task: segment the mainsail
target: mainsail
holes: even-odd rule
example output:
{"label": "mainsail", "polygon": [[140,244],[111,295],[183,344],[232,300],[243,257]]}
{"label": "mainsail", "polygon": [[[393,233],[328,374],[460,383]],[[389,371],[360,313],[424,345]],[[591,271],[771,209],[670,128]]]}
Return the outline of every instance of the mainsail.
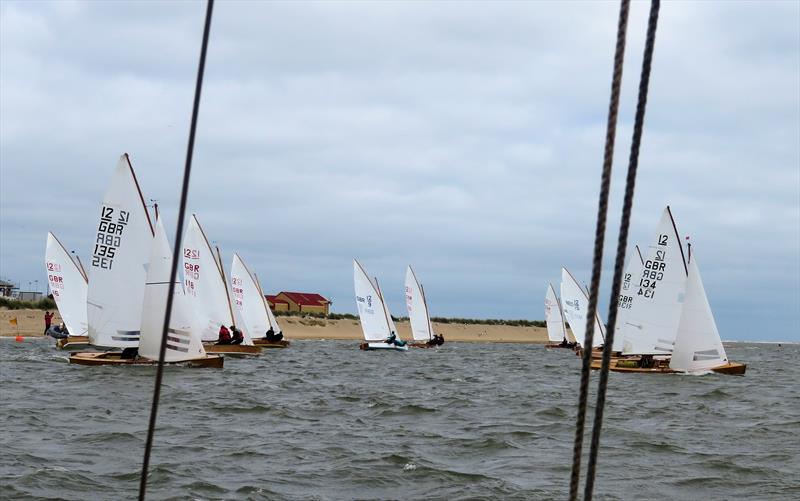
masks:
{"label": "mainsail", "polygon": [[545,314],[548,337],[551,342],[557,343],[567,339],[567,337],[561,305],[557,297],[552,284],[548,284],[545,299]]}
{"label": "mainsail", "polygon": [[639,282],[644,263],[640,249],[637,244],[634,249],[636,251],[630,259],[624,273],[618,300],[617,316],[612,351],[617,352],[622,352],[624,341],[622,330],[623,326],[626,325],[629,313],[632,305],[634,292],[634,285]]}
{"label": "mainsail", "polygon": [[687,271],[682,245],[669,207],[665,207],[655,237],[647,249],[641,274],[633,285],[633,299],[624,325],[620,325],[623,343],[622,354],[668,354],[672,352],[684,299]]}
{"label": "mainsail", "polygon": [[433,335],[433,330],[431,324],[424,291],[418,281],[414,272],[408,265],[405,280],[405,293],[407,310],[409,316],[413,339],[417,341],[428,341],[432,339]]}
{"label": "mainsail", "polygon": [[[162,222],[159,217],[156,222],[156,230],[152,245],[145,287],[141,324],[141,336],[139,346],[139,355],[152,360],[158,360],[165,318],[172,263],[172,251]],[[180,284],[176,279],[174,290],[172,309],[166,342],[165,362],[177,362],[203,358],[206,354],[199,335],[192,330],[191,310]]]}
{"label": "mainsail", "polygon": [[87,302],[88,331],[91,344],[106,347],[136,347],[139,343],[139,331],[147,270],[153,236],[151,221],[127,154],[123,154],[120,158],[102,202],[91,256]]}
{"label": "mainsail", "polygon": [[60,242],[52,233],[48,232],[45,257],[49,288],[57,305],[61,317],[71,336],[86,336],[88,331],[87,310],[87,295],[88,283],[87,278]]}
{"label": "mainsail", "polygon": [[[562,306],[564,314],[577,342],[585,347],[586,323],[586,317],[588,308],[589,298],[586,292],[574,278],[566,268],[562,268],[561,294]],[[596,347],[601,346],[604,342],[605,332],[605,328],[597,313],[595,316],[595,324],[592,347]]]}
{"label": "mainsail", "polygon": [[205,235],[195,215],[192,215],[184,236],[183,249],[184,287],[186,296],[193,309],[193,330],[198,333],[203,341],[217,341],[221,325],[229,326],[235,323],[229,302],[223,272]]}
{"label": "mainsail", "polygon": [[241,329],[251,338],[263,338],[270,327],[277,334],[281,331],[267,303],[256,277],[250,272],[239,255],[234,253],[231,269],[231,299],[237,315],[241,317]]}
{"label": "mainsail", "polygon": [[370,341],[385,341],[392,332],[396,334],[399,341],[399,336],[377,285],[371,281],[362,266],[354,259],[354,284],[356,300],[360,318],[361,325],[365,340]]}
{"label": "mainsail", "polygon": [[693,254],[690,258],[685,298],[675,341],[674,349],[670,363],[670,368],[681,371],[692,372],[708,370],[728,363],[728,359],[717,328],[705,291],[697,263],[696,258]]}

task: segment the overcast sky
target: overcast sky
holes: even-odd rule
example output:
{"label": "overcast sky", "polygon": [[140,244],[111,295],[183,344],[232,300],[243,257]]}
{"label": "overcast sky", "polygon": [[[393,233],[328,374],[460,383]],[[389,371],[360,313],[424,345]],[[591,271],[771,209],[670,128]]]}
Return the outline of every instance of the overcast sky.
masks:
{"label": "overcast sky", "polygon": [[[412,264],[424,285],[433,316],[542,319],[546,282],[558,283],[562,264],[580,280],[589,281],[618,2],[219,2],[214,13],[189,200],[208,236],[222,247],[227,262],[235,250],[257,271],[267,292],[294,290],[319,292],[333,300],[333,311],[355,312],[351,260],[354,256],[379,280],[394,315],[406,315],[402,294],[405,265]],[[722,339],[800,341],[800,10],[799,2],[708,2],[663,2],[656,45],[631,232],[631,243],[647,244],[665,205],[671,205],[680,233],[690,235]],[[4,2],[0,3],[0,276],[17,282],[47,284],[43,261],[47,230],[84,257],[89,254],[100,201],[120,153],[129,152],[146,199],[157,199],[173,236],[205,6],[199,2]],[[601,303],[605,317],[649,4],[635,1],[631,9]]]}

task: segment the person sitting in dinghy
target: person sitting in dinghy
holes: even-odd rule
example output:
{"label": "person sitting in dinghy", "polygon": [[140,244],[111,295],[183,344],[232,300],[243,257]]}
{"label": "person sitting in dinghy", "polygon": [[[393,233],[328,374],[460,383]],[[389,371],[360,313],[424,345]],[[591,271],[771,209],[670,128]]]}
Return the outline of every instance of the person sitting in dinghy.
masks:
{"label": "person sitting in dinghy", "polygon": [[231,344],[237,345],[242,343],[244,339],[242,332],[237,328],[233,325],[232,326],[231,324],[230,329],[232,333],[232,339],[230,343]]}
{"label": "person sitting in dinghy", "polygon": [[46,335],[53,337],[55,339],[64,339],[68,337],[68,332],[64,324],[62,323],[58,326],[52,326],[47,330]]}
{"label": "person sitting in dinghy", "polygon": [[281,333],[275,333],[273,328],[271,327],[270,327],[265,336],[267,341],[275,343],[276,342],[280,342],[283,338],[283,334]]}
{"label": "person sitting in dinghy", "polygon": [[230,332],[226,326],[221,325],[218,336],[218,340],[216,344],[223,345],[231,344],[232,339]]}
{"label": "person sitting in dinghy", "polygon": [[385,340],[386,344],[392,344],[395,346],[401,347],[407,345],[406,341],[398,340],[396,336],[396,333],[392,331],[389,337]]}

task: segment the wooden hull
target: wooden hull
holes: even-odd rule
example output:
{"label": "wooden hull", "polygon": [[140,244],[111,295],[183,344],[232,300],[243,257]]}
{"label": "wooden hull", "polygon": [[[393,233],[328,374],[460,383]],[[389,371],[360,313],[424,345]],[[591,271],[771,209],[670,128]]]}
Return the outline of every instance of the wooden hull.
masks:
{"label": "wooden hull", "polygon": [[264,338],[260,338],[258,339],[253,339],[254,345],[263,348],[267,349],[278,348],[285,348],[289,347],[290,343],[289,341],[284,339],[280,341],[276,342],[268,341]]}
{"label": "wooden hull", "polygon": [[[128,359],[121,358],[121,352],[75,352],[70,355],[69,362],[75,364],[93,366],[110,365],[121,366],[126,365],[149,366],[157,366],[158,362],[154,360],[144,358]],[[190,367],[223,368],[224,358],[218,355],[207,355],[205,358],[179,362],[164,362],[168,365],[181,365]]]}
{"label": "wooden hull", "polygon": [[402,346],[398,346],[381,342],[363,342],[358,346],[362,350],[366,350],[370,351],[375,350],[403,351],[408,351],[408,345]]}
{"label": "wooden hull", "polygon": [[56,341],[56,347],[59,349],[84,349],[90,347],[90,342],[88,336],[69,336],[68,338],[58,339]]}
{"label": "wooden hull", "polygon": [[204,343],[204,348],[207,353],[231,355],[260,355],[262,351],[260,346],[252,345],[229,345],[207,344]]}
{"label": "wooden hull", "polygon": [[[615,372],[640,373],[667,373],[671,374],[682,373],[669,367],[669,361],[659,361],[658,365],[649,368],[637,367],[634,365],[639,361],[636,359],[615,358],[611,360],[609,370]],[[717,373],[731,375],[745,375],[747,364],[735,362],[730,362],[725,365],[709,369],[711,371]],[[593,360],[591,366],[593,370],[600,370],[602,365],[602,360]]]}
{"label": "wooden hull", "polygon": [[437,345],[429,345],[428,343],[416,342],[414,343],[409,343],[406,345],[412,347],[417,348],[421,348],[425,349],[430,348],[435,348],[439,346]]}

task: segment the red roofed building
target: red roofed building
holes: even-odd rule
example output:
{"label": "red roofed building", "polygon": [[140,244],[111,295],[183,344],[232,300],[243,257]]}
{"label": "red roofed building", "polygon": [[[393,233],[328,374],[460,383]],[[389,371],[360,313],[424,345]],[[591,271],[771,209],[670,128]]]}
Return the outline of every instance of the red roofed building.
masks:
{"label": "red roofed building", "polygon": [[291,311],[305,313],[319,313],[327,315],[329,312],[330,301],[318,294],[314,293],[292,292],[283,291],[274,296],[267,295],[266,297],[271,308],[277,311]]}

